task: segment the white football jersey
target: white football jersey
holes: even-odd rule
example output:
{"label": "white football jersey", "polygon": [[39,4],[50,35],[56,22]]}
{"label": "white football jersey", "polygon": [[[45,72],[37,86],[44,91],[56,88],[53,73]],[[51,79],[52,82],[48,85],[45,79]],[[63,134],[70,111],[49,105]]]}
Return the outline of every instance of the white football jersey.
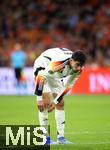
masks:
{"label": "white football jersey", "polygon": [[73,85],[73,84],[79,76],[79,72],[77,73],[76,73],[70,68],[69,64],[69,60],[72,56],[73,52],[71,50],[64,48],[53,48],[45,51],[35,60],[34,67],[34,74],[36,78],[37,76],[36,87],[36,92],[35,92],[38,96],[42,95],[42,91],[44,83],[44,81],[49,81],[47,80],[51,77],[58,78],[66,78],[64,85],[64,86],[68,88],[69,87]]}

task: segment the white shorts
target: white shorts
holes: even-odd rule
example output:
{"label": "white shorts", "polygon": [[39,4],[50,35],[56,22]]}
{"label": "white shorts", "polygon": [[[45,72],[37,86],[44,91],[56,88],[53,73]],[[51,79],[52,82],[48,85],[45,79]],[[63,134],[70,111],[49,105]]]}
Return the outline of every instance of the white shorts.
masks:
{"label": "white shorts", "polygon": [[60,91],[64,88],[63,83],[64,82],[60,81],[62,80],[54,77],[53,78],[49,78],[45,83],[44,81],[43,93],[49,93],[47,92],[52,93],[56,93],[56,94],[60,93]]}

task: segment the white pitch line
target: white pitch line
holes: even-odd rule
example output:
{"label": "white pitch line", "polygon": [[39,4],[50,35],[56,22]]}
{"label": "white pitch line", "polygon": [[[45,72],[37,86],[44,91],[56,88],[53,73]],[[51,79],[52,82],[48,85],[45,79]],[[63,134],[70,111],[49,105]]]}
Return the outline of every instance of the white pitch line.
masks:
{"label": "white pitch line", "polygon": [[[79,132],[65,132],[65,134],[71,135],[75,135],[80,134],[78,135],[82,134],[84,135],[85,134],[110,134],[110,131],[83,131]],[[72,145],[80,145],[78,144],[83,145],[97,145],[106,144],[110,144],[110,141],[104,141],[100,142],[96,142],[82,143],[75,143]]]}
{"label": "white pitch line", "polygon": [[[97,145],[106,144],[110,144],[110,141],[103,141],[101,142],[96,142],[84,143],[80,143],[80,145]],[[74,144],[77,145],[79,145],[79,143]]]}
{"label": "white pitch line", "polygon": [[78,134],[110,134],[110,131],[82,131],[80,132],[65,132],[65,134],[73,135]]}

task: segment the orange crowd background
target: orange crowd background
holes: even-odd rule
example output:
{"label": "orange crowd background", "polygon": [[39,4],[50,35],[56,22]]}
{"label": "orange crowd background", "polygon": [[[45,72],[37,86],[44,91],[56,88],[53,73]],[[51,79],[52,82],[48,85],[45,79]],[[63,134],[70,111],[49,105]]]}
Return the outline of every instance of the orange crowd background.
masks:
{"label": "orange crowd background", "polygon": [[110,66],[110,1],[108,0],[59,0],[22,0],[24,1],[16,0],[4,0],[6,1],[1,0],[0,3],[0,67],[10,66],[10,56],[13,50],[14,45],[17,41],[22,44],[22,49],[26,52],[28,60],[26,63],[26,66],[32,66],[35,59],[37,57],[41,54],[40,53],[49,48],[58,47],[64,47],[68,48],[72,50],[80,49],[84,50],[87,55],[87,66],[95,67],[100,66]]}

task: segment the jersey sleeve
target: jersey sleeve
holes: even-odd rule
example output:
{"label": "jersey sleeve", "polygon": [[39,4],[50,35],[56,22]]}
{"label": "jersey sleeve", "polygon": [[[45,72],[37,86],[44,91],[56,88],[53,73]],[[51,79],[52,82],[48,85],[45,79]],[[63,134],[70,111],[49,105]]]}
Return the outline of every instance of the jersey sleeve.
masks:
{"label": "jersey sleeve", "polygon": [[69,75],[65,84],[65,87],[69,87],[67,86],[72,87],[78,79],[80,75],[81,74],[76,74],[78,75]]}
{"label": "jersey sleeve", "polygon": [[49,68],[48,68],[44,70],[41,70],[37,75],[37,77],[35,74],[35,93],[34,91],[35,95],[37,95],[37,100],[39,100],[37,101],[42,100],[42,95],[44,84],[50,75]]}
{"label": "jersey sleeve", "polygon": [[55,105],[56,104],[60,103],[60,102],[63,98],[64,94],[65,95],[70,91],[71,87],[70,88],[69,86],[65,88],[64,86],[64,90],[63,88],[54,100]]}
{"label": "jersey sleeve", "polygon": [[64,84],[65,87],[68,92],[70,91],[72,87],[78,79],[81,73],[82,72],[79,72],[72,75],[69,75],[67,78],[65,83]]}
{"label": "jersey sleeve", "polygon": [[79,78],[80,74],[78,73],[79,74],[70,75],[66,81],[66,83],[64,83],[64,89],[61,90],[61,91],[54,100],[55,105],[56,104],[60,102],[64,96],[65,95],[69,92],[74,84],[77,80]]}

